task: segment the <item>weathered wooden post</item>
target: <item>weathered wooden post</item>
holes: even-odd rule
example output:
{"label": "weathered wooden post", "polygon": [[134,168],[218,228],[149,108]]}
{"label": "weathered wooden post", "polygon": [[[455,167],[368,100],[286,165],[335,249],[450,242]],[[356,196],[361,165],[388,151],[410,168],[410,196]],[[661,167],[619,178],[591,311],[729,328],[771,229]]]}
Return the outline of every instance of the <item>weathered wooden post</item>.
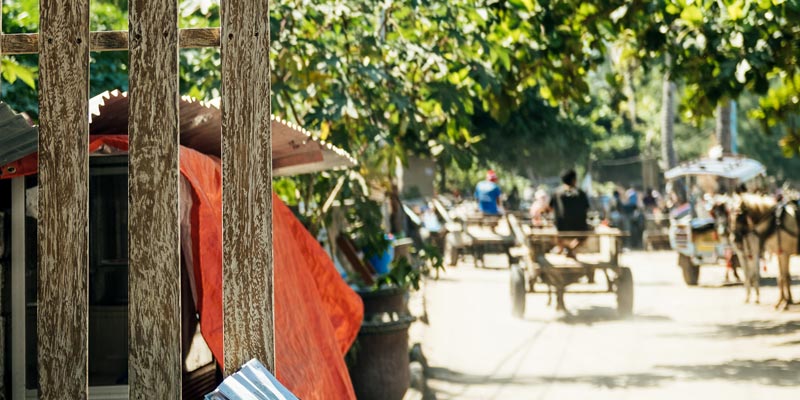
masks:
{"label": "weathered wooden post", "polygon": [[271,124],[270,120],[269,9],[267,0],[221,0],[222,116],[223,162],[223,294],[225,373],[230,374],[251,358],[258,358],[269,370],[274,371],[273,272],[272,225],[272,195]]}
{"label": "weathered wooden post", "polygon": [[177,0],[160,1],[130,0],[130,28],[128,32],[89,32],[89,0],[40,0],[40,34],[3,35],[0,24],[0,52],[15,54],[40,54],[39,209],[38,355],[40,398],[86,399],[88,395],[88,145],[89,51],[130,50],[130,95],[129,125],[130,141],[129,198],[130,327],[129,362],[130,393],[132,398],[180,398],[181,388],[179,190],[179,133],[178,48],[221,46],[222,63],[223,215],[223,283],[225,370],[227,375],[252,358],[257,358],[274,372],[273,276],[269,35],[268,2],[257,0],[222,0],[222,28],[177,30]]}
{"label": "weathered wooden post", "polygon": [[88,395],[88,208],[88,128],[89,72],[89,0],[40,0],[40,55],[39,59],[40,77],[39,180],[38,258],[39,262],[38,307],[38,355],[40,390],[39,399],[86,399]]}
{"label": "weathered wooden post", "polygon": [[179,121],[178,0],[131,0],[129,4],[129,39],[130,81],[129,100],[129,223],[129,381],[130,399],[147,399],[152,398],[181,399],[182,364],[181,359],[181,283],[179,216]]}
{"label": "weathered wooden post", "polygon": [[[0,349],[5,350],[5,318],[0,314]],[[5,284],[4,272],[2,264],[0,264],[0,293],[1,293]],[[0,357],[0,377],[5,377],[5,357]],[[2,398],[6,392],[5,379],[0,378],[0,398]],[[2,24],[2,16],[3,0],[0,0],[0,39],[3,33]],[[0,63],[0,93],[2,93],[2,63]],[[3,49],[2,48],[2,40],[0,40],[0,60],[2,60]],[[3,300],[0,294],[0,310],[3,310]]]}

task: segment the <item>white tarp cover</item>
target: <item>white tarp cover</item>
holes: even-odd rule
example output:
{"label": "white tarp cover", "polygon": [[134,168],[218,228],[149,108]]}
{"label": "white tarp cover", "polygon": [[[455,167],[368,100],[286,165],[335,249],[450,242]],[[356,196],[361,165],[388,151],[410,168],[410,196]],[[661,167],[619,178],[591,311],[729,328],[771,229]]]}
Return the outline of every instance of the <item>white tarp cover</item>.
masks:
{"label": "white tarp cover", "polygon": [[665,172],[665,178],[669,180],[684,176],[709,175],[742,181],[746,181],[764,173],[766,169],[761,163],[755,160],[743,157],[727,156],[724,157],[699,159],[684,163],[672,169]]}

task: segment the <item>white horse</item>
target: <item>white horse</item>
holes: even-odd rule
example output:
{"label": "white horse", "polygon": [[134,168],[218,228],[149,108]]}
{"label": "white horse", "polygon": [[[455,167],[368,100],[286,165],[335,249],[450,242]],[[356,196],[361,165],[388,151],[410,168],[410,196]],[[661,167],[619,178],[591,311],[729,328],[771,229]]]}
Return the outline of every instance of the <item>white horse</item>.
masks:
{"label": "white horse", "polygon": [[756,302],[760,301],[759,282],[759,263],[764,251],[777,255],[779,266],[778,282],[779,298],[775,308],[788,309],[793,302],[791,291],[791,279],[789,267],[790,257],[798,252],[798,230],[797,205],[793,203],[779,204],[773,197],[746,193],[734,197],[730,218],[730,229],[735,249],[745,272],[746,301],[749,301],[751,288],[756,291]]}

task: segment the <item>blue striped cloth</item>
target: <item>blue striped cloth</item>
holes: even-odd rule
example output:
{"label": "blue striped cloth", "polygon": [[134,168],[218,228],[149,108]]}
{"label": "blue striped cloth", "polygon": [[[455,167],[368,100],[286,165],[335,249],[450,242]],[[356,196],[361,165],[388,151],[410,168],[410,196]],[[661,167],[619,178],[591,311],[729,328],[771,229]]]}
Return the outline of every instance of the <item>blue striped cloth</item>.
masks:
{"label": "blue striped cloth", "polygon": [[205,400],[299,400],[288,390],[257,360],[253,359],[248,362],[237,372],[226,378],[218,388],[205,396]]}

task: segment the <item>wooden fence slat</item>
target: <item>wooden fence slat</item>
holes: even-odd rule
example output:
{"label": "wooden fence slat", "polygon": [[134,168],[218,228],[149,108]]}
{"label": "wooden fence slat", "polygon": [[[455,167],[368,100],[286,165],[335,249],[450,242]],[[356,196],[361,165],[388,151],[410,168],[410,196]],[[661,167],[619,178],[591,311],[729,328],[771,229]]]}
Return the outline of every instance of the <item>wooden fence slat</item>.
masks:
{"label": "wooden fence slat", "polygon": [[129,156],[129,323],[130,335],[129,382],[131,399],[147,399],[152,398],[181,399],[181,283],[179,217],[179,113],[177,0],[129,0],[130,25],[129,124],[130,145]]}
{"label": "wooden fence slat", "polygon": [[[220,28],[197,28],[195,29],[180,29],[179,34],[179,44],[180,48],[220,47]],[[96,31],[90,33],[90,51],[127,51],[129,47],[129,36],[127,31]],[[1,35],[0,40],[5,54],[34,54],[39,52],[39,33],[25,33],[23,34],[13,34]]]}
{"label": "wooden fence slat", "polygon": [[268,2],[260,0],[221,0],[222,34],[221,38],[223,173],[223,243],[224,364],[227,376],[251,358],[258,358],[269,370],[274,371],[273,277],[271,151],[269,40],[269,21]]}
{"label": "wooden fence slat", "polygon": [[21,399],[25,397],[27,376],[26,365],[26,341],[28,341],[26,329],[25,277],[26,263],[26,250],[25,235],[26,231],[25,214],[25,177],[17,177],[12,179],[11,186],[12,203],[11,228],[11,275],[10,279],[11,295],[11,336],[10,340],[11,362],[11,399]]}
{"label": "wooden fence slat", "polygon": [[41,55],[39,59],[40,75],[39,206],[38,234],[39,272],[38,299],[38,357],[40,389],[39,399],[87,399],[88,386],[88,160],[89,40],[89,0],[40,0]]}
{"label": "wooden fence slat", "polygon": [[[5,374],[5,357],[0,357],[0,399],[4,398],[6,393]],[[0,312],[0,352],[7,354],[7,348],[5,338],[5,318]],[[3,310],[3,297],[1,293],[5,283],[3,271],[5,267],[0,263],[0,310]],[[0,0],[0,37],[2,37],[3,27],[2,18],[3,0]],[[3,56],[3,44],[0,39],[0,61]],[[2,92],[2,79],[0,78],[0,95]],[[0,77],[2,76],[2,63],[0,63]],[[0,233],[1,238],[4,233]]]}

